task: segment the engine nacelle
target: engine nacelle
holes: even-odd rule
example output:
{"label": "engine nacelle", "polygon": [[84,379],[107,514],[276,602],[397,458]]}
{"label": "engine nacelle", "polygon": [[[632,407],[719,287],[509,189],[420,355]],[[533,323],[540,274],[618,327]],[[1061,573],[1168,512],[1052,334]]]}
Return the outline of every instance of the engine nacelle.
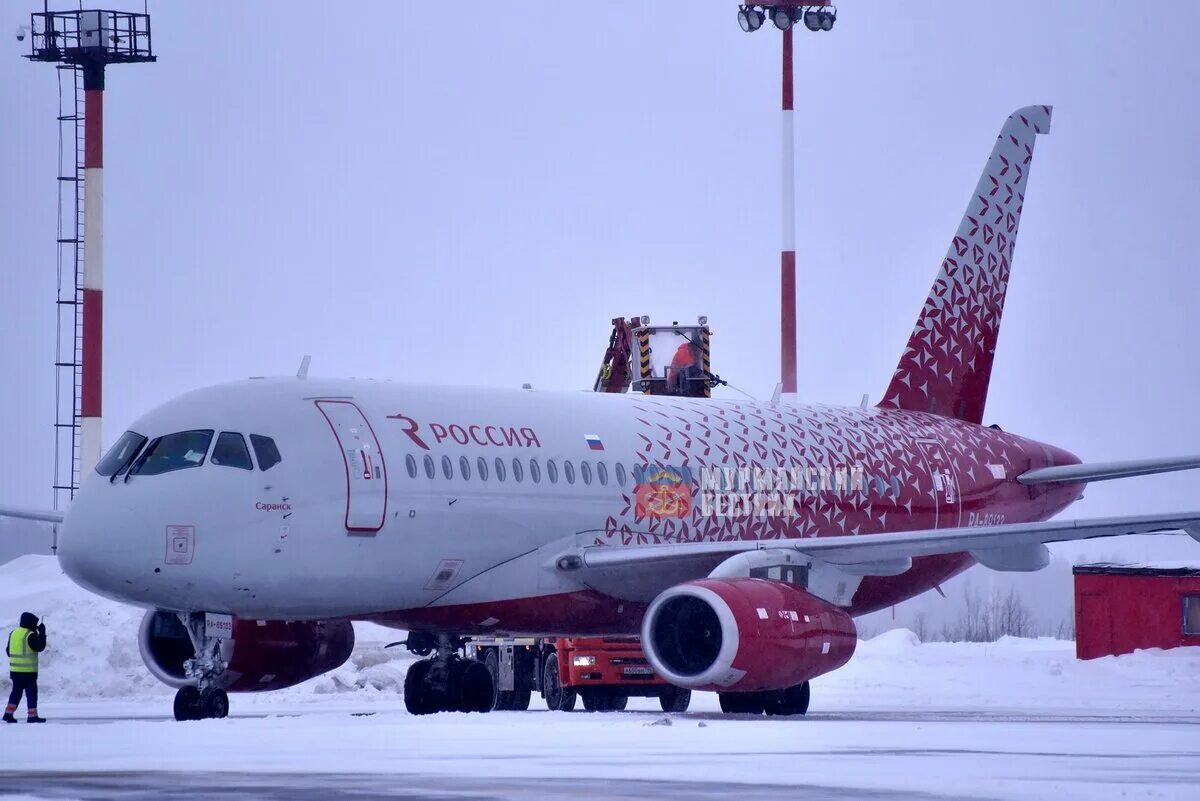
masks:
{"label": "engine nacelle", "polygon": [[[221,676],[220,687],[231,692],[249,692],[275,690],[292,686],[337,668],[347,661],[354,646],[354,630],[349,621],[288,622],[234,619],[233,639],[223,641],[221,654],[228,667]],[[150,610],[143,619],[139,633],[139,649],[144,662],[155,677],[169,686],[178,688],[194,683],[185,676],[184,662],[196,655],[185,626],[175,613]]]}
{"label": "engine nacelle", "polygon": [[647,609],[642,626],[642,648],[656,672],[670,683],[691,689],[727,692],[778,690],[797,685],[842,666],[851,658],[857,643],[856,627],[846,612],[790,584],[765,578],[704,579],[677,585],[660,594]]}

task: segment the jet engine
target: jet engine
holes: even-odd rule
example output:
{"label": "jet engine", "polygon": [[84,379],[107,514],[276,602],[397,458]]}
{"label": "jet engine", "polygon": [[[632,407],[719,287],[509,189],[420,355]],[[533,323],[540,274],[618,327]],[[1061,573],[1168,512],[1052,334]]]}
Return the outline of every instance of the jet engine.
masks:
{"label": "jet engine", "polygon": [[[227,665],[217,685],[230,692],[250,692],[275,690],[289,687],[337,668],[349,659],[354,643],[354,631],[349,621],[289,622],[234,619],[233,638],[222,642],[221,658]],[[184,663],[195,656],[193,644],[184,625],[175,613],[150,610],[143,619],[139,633],[139,648],[143,660],[153,675],[167,685],[178,688],[192,684],[185,675]]]}
{"label": "jet engine", "polygon": [[692,689],[732,693],[791,688],[846,664],[855,650],[857,635],[853,620],[843,611],[791,584],[759,578],[704,579],[680,584],[661,593],[648,608],[642,626],[642,647],[657,673],[672,684]]}

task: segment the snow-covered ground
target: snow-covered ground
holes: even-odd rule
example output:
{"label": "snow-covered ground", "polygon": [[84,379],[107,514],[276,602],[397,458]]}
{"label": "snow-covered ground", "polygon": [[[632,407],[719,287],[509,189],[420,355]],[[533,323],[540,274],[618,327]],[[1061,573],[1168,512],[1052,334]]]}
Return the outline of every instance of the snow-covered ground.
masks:
{"label": "snow-covered ground", "polygon": [[[370,625],[358,627],[359,642],[351,661],[335,672],[279,693],[234,696],[231,719],[180,724],[169,719],[171,691],[146,676],[134,640],[141,612],[91,596],[70,584],[49,557],[25,557],[0,568],[0,623],[7,627],[24,610],[46,616],[52,647],[43,657],[41,710],[50,725],[0,727],[0,773],[26,771],[45,797],[101,798],[137,786],[236,787],[229,797],[295,798],[331,786],[380,796],[410,791],[423,797],[488,798],[534,796],[600,798],[739,796],[1023,798],[1200,798],[1200,648],[1140,653],[1079,663],[1069,641],[1008,639],[989,645],[919,642],[909,631],[892,631],[863,643],[847,667],[815,681],[811,714],[803,719],[732,718],[719,714],[713,694],[696,694],[691,713],[665,717],[653,701],[634,700],[625,714],[549,713],[539,706],[527,713],[411,717],[404,712],[400,689],[409,658],[398,649],[382,650],[398,633]],[[331,784],[327,774],[350,774]]]}

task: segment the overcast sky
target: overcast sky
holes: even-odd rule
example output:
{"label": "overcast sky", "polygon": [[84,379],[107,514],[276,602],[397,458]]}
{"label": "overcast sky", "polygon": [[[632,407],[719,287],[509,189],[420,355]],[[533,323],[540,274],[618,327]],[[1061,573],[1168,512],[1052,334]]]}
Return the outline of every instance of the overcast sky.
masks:
{"label": "overcast sky", "polygon": [[[563,389],[591,388],[614,316],[645,313],[658,322],[707,314],[714,329],[714,370],[749,393],[769,397],[778,376],[779,33],[768,26],[749,36],[736,26],[736,2],[530,2],[484,4],[356,3],[340,12],[320,3],[150,3],[158,64],[110,67],[105,103],[105,446],[137,415],[190,388],[252,375],[293,373],[305,352],[314,355],[312,374]],[[1178,2],[1134,7],[1083,0],[1013,5],[932,0],[918,3],[846,1],[832,33],[796,32],[800,395],[814,401],[855,404],[864,391],[876,402],[888,380],[1002,121],[1017,106],[1054,104],[1053,132],[1037,144],[985,420],[1098,460],[1200,452],[1196,342],[1200,278],[1195,262],[1200,4]],[[29,48],[6,33],[0,49],[0,503],[49,506],[52,474],[56,100],[55,69],[19,58]],[[1189,509],[1200,507],[1200,474],[1099,483],[1069,514],[1080,516]],[[10,2],[0,8],[0,30],[13,30],[39,2]]]}

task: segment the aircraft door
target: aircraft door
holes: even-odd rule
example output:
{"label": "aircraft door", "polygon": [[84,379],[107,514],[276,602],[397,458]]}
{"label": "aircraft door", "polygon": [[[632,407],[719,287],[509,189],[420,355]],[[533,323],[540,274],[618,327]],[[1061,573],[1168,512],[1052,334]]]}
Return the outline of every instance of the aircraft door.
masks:
{"label": "aircraft door", "polygon": [[935,528],[951,528],[961,525],[961,500],[959,496],[959,483],[953,465],[941,443],[930,441],[919,441],[919,445],[930,471],[934,494],[935,518]]}
{"label": "aircraft door", "polygon": [[369,423],[357,405],[348,400],[317,400],[316,405],[328,423],[338,443],[345,469],[347,498],[345,525],[348,532],[361,533],[375,533],[381,529],[385,520],[387,501],[387,476],[384,458],[377,439]]}

